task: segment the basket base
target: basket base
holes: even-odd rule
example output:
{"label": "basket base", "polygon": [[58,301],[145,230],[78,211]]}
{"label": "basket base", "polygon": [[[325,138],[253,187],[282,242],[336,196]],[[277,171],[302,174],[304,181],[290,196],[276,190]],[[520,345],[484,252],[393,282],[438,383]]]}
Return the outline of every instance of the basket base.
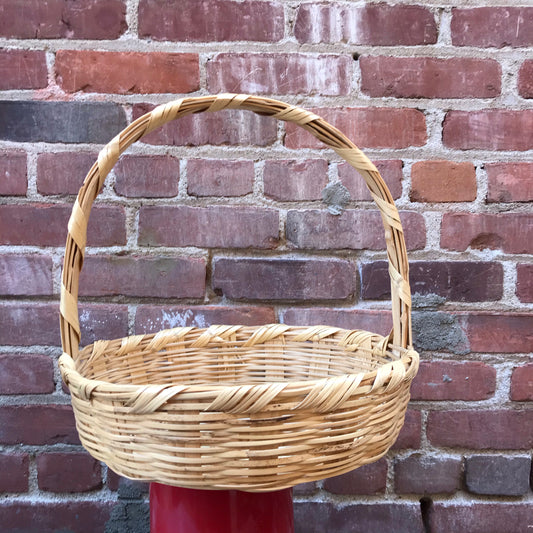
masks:
{"label": "basket base", "polygon": [[260,493],[252,493],[233,490],[201,490],[176,487],[151,482],[150,487],[150,533],[258,533],[294,533],[292,488],[272,492]]}

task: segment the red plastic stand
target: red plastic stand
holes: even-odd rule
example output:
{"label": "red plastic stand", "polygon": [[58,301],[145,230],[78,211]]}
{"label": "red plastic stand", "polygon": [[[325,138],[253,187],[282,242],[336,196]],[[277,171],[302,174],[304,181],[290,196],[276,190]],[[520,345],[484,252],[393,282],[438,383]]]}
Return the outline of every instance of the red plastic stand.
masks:
{"label": "red plastic stand", "polygon": [[292,488],[266,493],[250,493],[233,490],[221,491],[196,490],[174,487],[151,482],[150,489],[150,533],[294,533]]}

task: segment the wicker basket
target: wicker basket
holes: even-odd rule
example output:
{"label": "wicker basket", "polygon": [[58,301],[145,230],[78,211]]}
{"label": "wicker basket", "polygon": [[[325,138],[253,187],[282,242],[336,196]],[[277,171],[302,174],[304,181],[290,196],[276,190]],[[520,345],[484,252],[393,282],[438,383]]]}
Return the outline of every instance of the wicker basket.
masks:
{"label": "wicker basket", "polygon": [[[69,223],[62,280],[60,313],[63,353],[59,361],[62,376],[70,391],[79,435],[85,449],[116,472],[130,478],[192,488],[213,489],[237,489],[254,492],[275,490],[343,473],[382,457],[394,442],[403,423],[411,382],[418,369],[418,355],[411,347],[410,291],[404,237],[399,217],[390,194],[375,166],[342,133],[314,114],[279,101],[248,95],[220,95],[186,98],[160,106],[133,122],[104,148],[86,178],[75,203]],[[186,114],[225,109],[244,109],[300,125],[329,146],[362,174],[380,211],[384,223],[392,291],[393,332],[387,338],[370,332],[325,326],[297,327],[279,324],[258,327],[214,326],[205,329],[184,327],[114,340],[100,340],[79,351],[80,331],[77,305],[79,276],[83,260],[90,209],[110,170],[127,147],[159,126]]]}

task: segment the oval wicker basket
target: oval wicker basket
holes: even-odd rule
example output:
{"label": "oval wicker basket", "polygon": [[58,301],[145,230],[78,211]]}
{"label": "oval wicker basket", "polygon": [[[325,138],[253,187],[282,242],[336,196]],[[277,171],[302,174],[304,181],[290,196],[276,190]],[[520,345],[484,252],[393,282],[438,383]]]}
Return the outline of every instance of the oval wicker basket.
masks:
{"label": "oval wicker basket", "polygon": [[[402,227],[392,197],[375,166],[343,134],[315,114],[276,100],[246,95],[220,95],[186,98],[160,106],[131,123],[104,148],[86,178],[76,200],[69,223],[62,280],[60,314],[63,353],[59,361],[60,372],[70,391],[79,435],[84,448],[116,472],[130,478],[192,488],[213,489],[236,489],[254,492],[275,490],[343,473],[382,457],[394,442],[403,423],[411,382],[418,369],[418,355],[411,347],[411,308],[407,260]],[[326,144],[361,173],[383,217],[391,278],[393,331],[387,338],[370,332],[325,326],[295,327],[279,324],[256,327],[214,325],[205,329],[184,327],[114,340],[100,340],[79,351],[78,282],[83,260],[90,209],[108,173],[126,148],[159,126],[186,114],[229,108],[248,110],[298,124]]]}

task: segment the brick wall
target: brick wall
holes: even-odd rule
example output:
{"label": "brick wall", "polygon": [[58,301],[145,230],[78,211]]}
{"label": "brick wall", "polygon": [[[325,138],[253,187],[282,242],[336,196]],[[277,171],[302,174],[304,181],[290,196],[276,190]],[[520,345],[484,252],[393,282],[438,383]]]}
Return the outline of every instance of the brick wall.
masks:
{"label": "brick wall", "polygon": [[[175,96],[227,91],[272,95],[316,111],[348,134],[378,164],[402,212],[411,262],[415,339],[423,360],[401,437],[386,458],[344,476],[295,488],[297,532],[525,532],[533,520],[530,479],[533,438],[533,260],[533,58],[533,8],[526,2],[469,1],[454,9],[451,2],[313,2],[246,0],[87,0],[82,7],[69,0],[0,0],[0,526],[1,531],[19,530],[101,532],[147,531],[146,486],[124,482],[79,447],[71,409],[55,364],[59,355],[58,298],[66,224],[78,187],[101,147],[132,119]],[[249,113],[225,112],[191,117],[157,131],[133,147],[114,169],[91,218],[87,256],[81,282],[83,343],[175,326],[217,323],[321,323],[386,332],[390,326],[388,281],[380,222],[358,175],[302,131]],[[341,216],[330,215],[320,198],[325,185],[341,180],[352,199]]]}

